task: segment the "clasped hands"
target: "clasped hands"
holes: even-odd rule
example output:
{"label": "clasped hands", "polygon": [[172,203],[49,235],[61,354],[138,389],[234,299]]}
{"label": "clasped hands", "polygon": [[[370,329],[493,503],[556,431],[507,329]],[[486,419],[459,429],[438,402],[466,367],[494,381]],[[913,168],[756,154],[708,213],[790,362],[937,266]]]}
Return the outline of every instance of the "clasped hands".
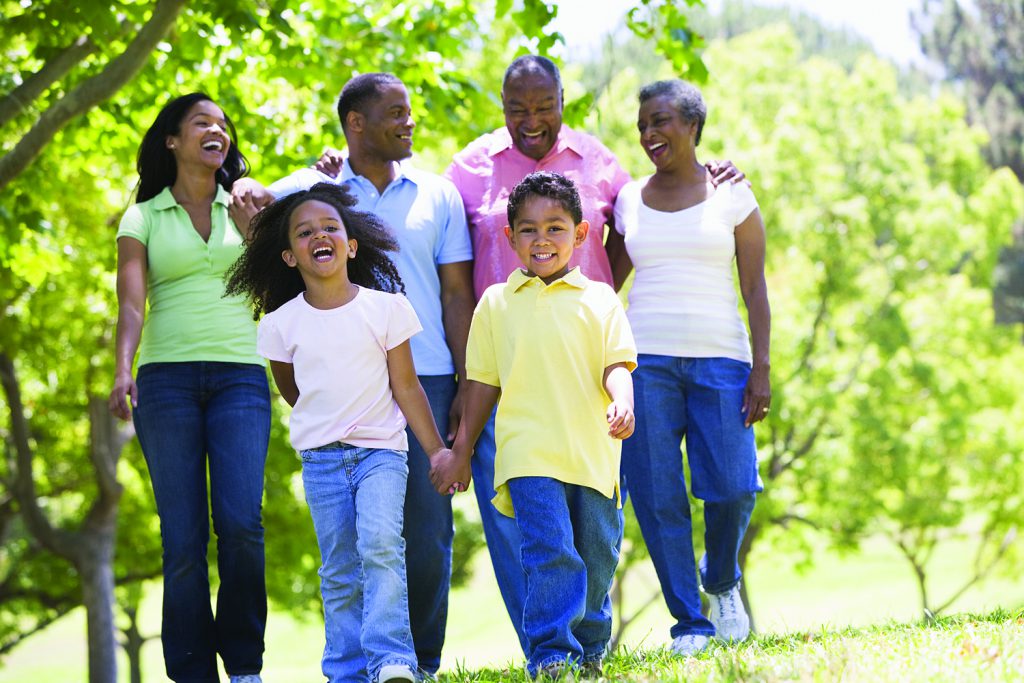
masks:
{"label": "clasped hands", "polygon": [[429,456],[431,466],[430,471],[430,480],[436,491],[442,495],[450,495],[467,490],[472,477],[470,462],[471,453],[462,453],[457,449],[441,448]]}

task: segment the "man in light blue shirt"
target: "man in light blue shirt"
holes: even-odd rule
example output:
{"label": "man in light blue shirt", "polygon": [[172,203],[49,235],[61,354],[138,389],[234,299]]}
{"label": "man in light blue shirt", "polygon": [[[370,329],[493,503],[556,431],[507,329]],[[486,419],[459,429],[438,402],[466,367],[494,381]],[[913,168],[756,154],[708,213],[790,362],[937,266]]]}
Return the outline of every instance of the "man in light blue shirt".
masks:
{"label": "man in light blue shirt", "polygon": [[[424,329],[410,340],[414,361],[440,433],[453,435],[462,413],[461,378],[465,377],[465,347],[475,301],[472,283],[472,252],[462,198],[450,180],[411,167],[413,123],[407,89],[397,77],[382,72],[356,76],[345,85],[338,100],[338,112],[349,152],[337,179],[306,167],[266,187],[247,179],[236,182],[233,192],[236,203],[250,212],[274,199],[325,181],[346,186],[357,200],[357,209],[377,214],[391,227],[401,248],[393,258],[409,299]],[[411,628],[420,669],[433,675],[438,670],[445,633],[454,531],[450,496],[439,496],[429,482],[429,460],[410,431],[409,469],[404,528]]]}

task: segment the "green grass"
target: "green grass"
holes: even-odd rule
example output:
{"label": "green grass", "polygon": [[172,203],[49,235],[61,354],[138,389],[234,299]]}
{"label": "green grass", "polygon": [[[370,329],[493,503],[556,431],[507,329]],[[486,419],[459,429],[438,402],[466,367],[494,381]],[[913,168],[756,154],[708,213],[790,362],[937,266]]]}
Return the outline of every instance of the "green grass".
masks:
{"label": "green grass", "polygon": [[[888,543],[876,538],[865,544],[859,554],[842,555],[823,549],[816,552],[814,566],[804,574],[796,570],[787,553],[765,547],[754,552],[747,577],[756,623],[763,636],[734,648],[715,647],[701,657],[685,663],[668,659],[660,648],[666,644],[671,620],[660,599],[626,631],[623,650],[610,660],[606,673],[609,680],[775,681],[946,680],[1024,680],[1024,663],[1018,642],[1024,642],[1020,610],[1024,605],[1024,583],[1015,576],[993,576],[969,591],[951,607],[951,613],[993,613],[992,618],[942,620],[931,626],[906,625],[920,620],[921,612],[915,584],[906,566]],[[443,669],[448,681],[498,680],[503,671],[519,671],[523,657],[498,595],[487,557],[480,555],[472,583],[452,593]],[[0,683],[62,683],[85,680],[86,660],[84,615],[78,611],[23,644],[0,663]],[[318,614],[302,621],[273,610],[268,624],[264,679],[269,683],[315,683],[323,680],[318,671],[324,636]],[[930,588],[941,600],[956,588],[970,562],[969,545],[951,542],[941,548],[930,568],[934,580]],[[644,565],[626,586],[627,610],[643,602],[658,586],[650,565]],[[145,683],[165,683],[159,640],[151,640],[143,649]],[[143,633],[154,634],[159,630],[160,592],[158,583],[148,592],[141,611]],[[120,678],[127,683],[127,661],[121,658]],[[1017,610],[1015,617],[997,609]]]}

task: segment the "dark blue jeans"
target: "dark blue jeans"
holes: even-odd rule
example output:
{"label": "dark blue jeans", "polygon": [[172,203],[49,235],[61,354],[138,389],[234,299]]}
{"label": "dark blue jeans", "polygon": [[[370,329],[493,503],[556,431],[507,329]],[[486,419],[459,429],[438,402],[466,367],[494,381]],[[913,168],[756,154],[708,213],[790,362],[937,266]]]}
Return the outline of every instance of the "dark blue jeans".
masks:
{"label": "dark blue jeans", "polygon": [[[419,667],[432,674],[438,671],[445,637],[451,574],[454,532],[451,496],[438,494],[429,480],[430,462],[411,430],[407,430],[409,446],[408,459],[409,470],[404,511],[404,530],[410,623]],[[442,438],[447,435],[450,408],[456,392],[455,376],[418,376],[426,395],[434,418]]]}
{"label": "dark blue jeans", "polygon": [[623,442],[622,467],[637,519],[660,581],[666,603],[676,622],[671,629],[672,638],[686,634],[714,636],[714,626],[702,615],[692,537],[692,521],[680,447],[684,435],[694,497],[704,500],[705,554],[700,563],[701,586],[709,593],[726,593],[742,578],[736,557],[753,509],[756,491],[761,491],[753,429],[744,426],[741,410],[743,393],[751,369],[745,363],[725,358],[683,358],[640,353],[633,377],[637,420],[635,434]]}
{"label": "dark blue jeans", "polygon": [[[137,370],[138,402],[132,418],[152,479],[163,544],[164,595],[161,635],[168,678],[180,683],[217,683],[216,654],[220,654],[229,675],[261,672],[266,612],[263,529],[261,519],[264,468],[270,431],[270,398],[265,369],[261,365],[215,362],[148,363]],[[207,553],[210,520],[212,509],[220,584],[215,618],[211,606]],[[207,472],[211,488],[207,493]]]}
{"label": "dark blue jeans", "polygon": [[535,677],[539,669],[553,663],[570,660],[576,663],[599,662],[605,655],[612,631],[612,612],[609,594],[618,560],[622,535],[622,521],[616,501],[591,488],[570,484],[548,477],[523,477],[508,480],[508,487],[522,537],[521,560],[526,576],[526,592],[522,629],[528,641],[527,657],[529,674]]}

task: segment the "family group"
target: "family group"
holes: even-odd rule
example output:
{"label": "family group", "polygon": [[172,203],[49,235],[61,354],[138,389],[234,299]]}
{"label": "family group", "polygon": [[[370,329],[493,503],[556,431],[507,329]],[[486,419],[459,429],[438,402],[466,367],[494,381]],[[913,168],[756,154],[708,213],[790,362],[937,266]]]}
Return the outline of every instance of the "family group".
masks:
{"label": "family group", "polygon": [[[624,498],[630,498],[674,622],[669,649],[681,657],[699,654],[713,637],[741,641],[750,631],[740,596],[737,556],[760,486],[752,425],[769,413],[769,307],[764,274],[765,230],[755,197],[736,166],[696,159],[707,110],[699,90],[680,80],[656,81],[639,91],[638,138],[655,171],[634,181],[599,140],[562,124],[563,91],[558,67],[545,57],[526,55],[508,65],[500,92],[506,125],[478,138],[456,155],[442,178],[411,164],[414,127],[408,90],[392,73],[361,74],[346,82],[336,103],[346,151],[327,150],[318,163],[265,186],[251,179],[230,118],[210,97],[197,92],[170,100],[144,135],[138,154],[139,185],[117,231],[118,324],[112,413],[133,420],[153,485],[163,547],[162,645],[168,678],[181,683],[218,682],[218,654],[232,683],[260,682],[267,608],[261,504],[272,411],[266,360],[280,396],[290,405],[290,441],[302,460],[302,483],[319,546],[326,641],[321,670],[330,682],[432,680],[440,667],[446,627],[454,534],[452,497],[472,483],[497,584],[533,678],[600,674],[612,632],[610,591],[622,541]],[[696,561],[681,444],[685,441],[691,493],[704,502],[705,554]],[[212,606],[206,553],[211,515],[217,543],[218,593]],[[626,311],[616,294],[634,270]],[[708,618],[701,611],[702,590],[711,606]]]}

